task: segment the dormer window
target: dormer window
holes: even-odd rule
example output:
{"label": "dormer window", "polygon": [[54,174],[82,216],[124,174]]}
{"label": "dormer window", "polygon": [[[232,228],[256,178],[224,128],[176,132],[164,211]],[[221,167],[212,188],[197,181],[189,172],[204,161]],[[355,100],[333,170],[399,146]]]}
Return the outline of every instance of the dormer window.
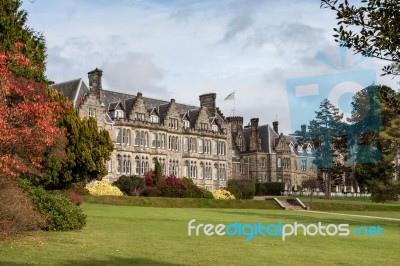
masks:
{"label": "dormer window", "polygon": [[185,129],[186,129],[190,128],[190,124],[188,120],[183,120],[183,125]]}
{"label": "dormer window", "polygon": [[218,131],[218,126],[216,125],[212,125],[212,131],[214,132],[218,132],[219,130]]}
{"label": "dormer window", "polygon": [[200,129],[203,130],[208,130],[208,124],[206,123],[200,123]]}
{"label": "dormer window", "polygon": [[89,107],[88,113],[89,117],[96,117],[96,108],[92,107]]}
{"label": "dormer window", "polygon": [[311,146],[310,143],[307,147],[306,153],[307,152],[309,155],[311,152]]}
{"label": "dormer window", "polygon": [[151,115],[150,118],[150,122],[153,123],[159,123],[159,117],[156,115]]}
{"label": "dormer window", "polygon": [[124,118],[124,114],[123,110],[116,110],[115,113],[115,118],[117,119]]}
{"label": "dormer window", "polygon": [[135,113],[135,120],[144,121],[145,119],[145,114],[141,113]]}
{"label": "dormer window", "polygon": [[172,118],[169,120],[169,128],[178,129],[178,119]]}
{"label": "dormer window", "polygon": [[297,150],[298,150],[299,153],[303,153],[303,150],[301,146],[299,145]]}
{"label": "dormer window", "polygon": [[294,150],[293,151],[294,146],[292,142],[289,144],[289,147],[292,153]]}

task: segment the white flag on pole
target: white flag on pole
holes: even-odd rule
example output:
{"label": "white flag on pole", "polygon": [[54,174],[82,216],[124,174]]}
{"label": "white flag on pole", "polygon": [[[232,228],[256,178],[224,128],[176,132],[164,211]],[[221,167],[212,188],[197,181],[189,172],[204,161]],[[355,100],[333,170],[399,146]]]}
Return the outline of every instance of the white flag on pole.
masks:
{"label": "white flag on pole", "polygon": [[235,100],[235,92],[230,93],[228,96],[227,96],[223,99],[225,100]]}

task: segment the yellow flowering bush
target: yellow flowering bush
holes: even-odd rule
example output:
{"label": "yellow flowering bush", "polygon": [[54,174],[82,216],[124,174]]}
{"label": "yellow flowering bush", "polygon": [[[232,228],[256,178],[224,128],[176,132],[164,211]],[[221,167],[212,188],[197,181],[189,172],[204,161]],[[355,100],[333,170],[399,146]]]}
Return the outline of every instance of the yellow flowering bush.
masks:
{"label": "yellow flowering bush", "polygon": [[217,189],[219,190],[214,190],[212,193],[215,199],[235,199],[234,195],[230,192],[226,190],[222,189]]}
{"label": "yellow flowering bush", "polygon": [[89,194],[94,195],[99,195],[118,196],[122,196],[123,194],[118,187],[114,186],[109,182],[105,180],[103,180],[95,183],[92,187],[88,188]]}

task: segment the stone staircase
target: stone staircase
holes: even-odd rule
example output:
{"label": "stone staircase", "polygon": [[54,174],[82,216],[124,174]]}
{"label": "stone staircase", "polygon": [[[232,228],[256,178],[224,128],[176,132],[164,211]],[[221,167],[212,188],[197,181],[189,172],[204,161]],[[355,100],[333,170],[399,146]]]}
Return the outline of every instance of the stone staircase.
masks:
{"label": "stone staircase", "polygon": [[275,201],[282,209],[287,210],[307,210],[310,208],[305,205],[297,198],[290,198],[285,200],[287,201],[280,201],[276,198],[274,198]]}

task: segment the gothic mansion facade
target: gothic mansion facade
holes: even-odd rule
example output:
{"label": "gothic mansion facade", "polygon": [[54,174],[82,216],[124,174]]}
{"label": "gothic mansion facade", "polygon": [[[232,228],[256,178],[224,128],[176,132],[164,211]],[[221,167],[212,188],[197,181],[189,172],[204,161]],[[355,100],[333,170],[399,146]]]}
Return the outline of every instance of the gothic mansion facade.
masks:
{"label": "gothic mansion facade", "polygon": [[286,183],[288,188],[294,185],[300,185],[303,179],[316,176],[316,172],[305,166],[313,163],[310,144],[297,142],[289,137],[278,133],[277,122],[274,122],[274,129],[268,125],[258,126],[258,118],[252,118],[250,127],[243,127],[243,117],[225,117],[216,104],[216,93],[199,95],[200,107],[176,103],[174,99],[167,101],[144,97],[141,92],[131,95],[102,89],[102,70],[96,69],[88,73],[89,87],[80,79],[73,80],[53,85],[60,92],[70,99],[82,117],[88,116],[96,118],[99,128],[108,130],[115,146],[110,160],[106,162],[108,173],[104,178],[114,182],[122,175],[141,175],[154,168],[155,158],[159,161],[162,167],[163,174],[191,178],[196,184],[209,190],[226,187],[228,178],[251,178],[257,182],[281,181]]}
{"label": "gothic mansion facade", "polygon": [[226,187],[227,177],[231,175],[232,160],[231,155],[231,140],[230,125],[216,105],[216,93],[205,94],[200,96],[200,107],[176,103],[174,99],[166,101],[143,97],[140,92],[135,96],[111,91],[103,90],[101,80],[103,71],[96,69],[88,73],[89,87],[80,79],[55,84],[54,87],[68,97],[78,109],[80,117],[89,116],[96,118],[99,128],[108,130],[113,141],[115,148],[111,155],[111,159],[106,162],[108,173],[104,178],[114,182],[122,175],[141,175],[154,168],[155,158],[159,161],[162,167],[163,174],[192,178],[196,184],[210,190]]}

